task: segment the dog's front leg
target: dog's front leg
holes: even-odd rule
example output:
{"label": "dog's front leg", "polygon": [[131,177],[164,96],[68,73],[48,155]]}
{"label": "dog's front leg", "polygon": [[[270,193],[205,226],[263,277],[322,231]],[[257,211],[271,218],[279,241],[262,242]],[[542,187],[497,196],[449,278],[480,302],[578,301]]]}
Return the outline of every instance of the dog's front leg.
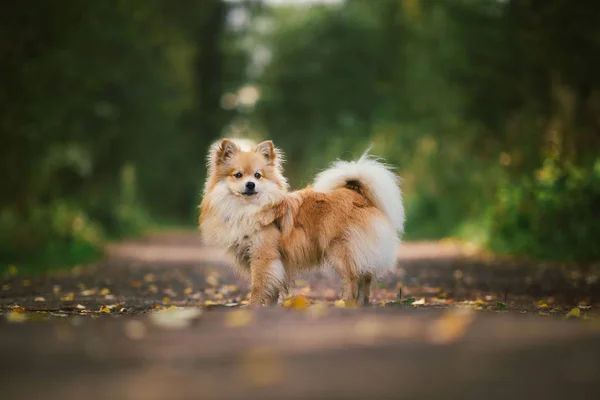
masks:
{"label": "dog's front leg", "polygon": [[272,292],[268,300],[268,304],[275,305],[275,304],[279,305],[283,305],[289,296],[290,280],[289,276],[286,271],[286,278],[281,284],[280,288]]}
{"label": "dog's front leg", "polygon": [[263,304],[268,300],[275,298],[285,281],[285,271],[281,260],[278,258],[259,256],[251,262],[251,289],[249,305],[254,306]]}

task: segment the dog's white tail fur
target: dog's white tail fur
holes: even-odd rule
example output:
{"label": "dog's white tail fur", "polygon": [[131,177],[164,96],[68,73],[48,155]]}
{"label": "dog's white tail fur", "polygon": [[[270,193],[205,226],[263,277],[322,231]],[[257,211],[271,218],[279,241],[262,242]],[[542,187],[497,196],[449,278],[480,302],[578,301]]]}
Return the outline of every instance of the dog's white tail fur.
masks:
{"label": "dog's white tail fur", "polygon": [[402,195],[399,185],[399,178],[392,170],[390,166],[380,162],[375,158],[369,155],[370,148],[356,161],[338,161],[334,163],[327,169],[318,174],[313,185],[314,190],[320,192],[329,192],[340,188],[358,185],[359,191],[373,203],[390,221],[398,233],[402,233],[404,228],[405,214],[402,199]]}

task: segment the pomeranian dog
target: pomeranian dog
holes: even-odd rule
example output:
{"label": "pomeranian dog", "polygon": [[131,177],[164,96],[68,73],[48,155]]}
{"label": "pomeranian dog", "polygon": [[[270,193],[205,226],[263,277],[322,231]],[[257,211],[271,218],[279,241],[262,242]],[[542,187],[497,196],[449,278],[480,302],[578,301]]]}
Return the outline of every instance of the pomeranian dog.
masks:
{"label": "pomeranian dog", "polygon": [[349,303],[368,304],[372,278],[395,270],[397,249],[405,218],[398,178],[388,166],[369,156],[367,151],[360,159],[351,162],[339,161],[317,175],[313,185],[298,191],[288,192],[288,184],[282,172],[283,153],[269,140],[256,145],[252,142],[224,139],[211,145],[208,156],[208,175],[205,185],[199,221],[203,239],[206,244],[222,248],[234,257],[236,267],[251,278],[250,305],[270,304],[286,297],[292,280],[297,273],[321,266],[333,268],[341,277],[343,282],[342,298]]}

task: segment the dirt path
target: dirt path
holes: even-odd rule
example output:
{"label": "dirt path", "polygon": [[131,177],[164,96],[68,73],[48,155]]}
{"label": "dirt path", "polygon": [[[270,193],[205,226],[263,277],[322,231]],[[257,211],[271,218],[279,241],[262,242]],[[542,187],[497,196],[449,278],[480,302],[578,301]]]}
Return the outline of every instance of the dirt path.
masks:
{"label": "dirt path", "polygon": [[[243,307],[248,293],[248,281],[232,274],[222,253],[203,247],[196,235],[182,232],[110,246],[107,258],[96,265],[81,270],[28,278],[5,275],[0,283],[0,391],[5,399],[157,399],[244,398],[259,399],[354,398],[458,398],[596,398],[600,386],[600,323],[597,313],[597,281],[592,273],[574,275],[563,269],[486,259],[453,244],[427,243],[406,244],[399,252],[398,272],[376,284],[371,306],[352,310],[337,301],[340,287],[338,277],[322,270],[299,278],[287,306],[253,310]],[[398,301],[398,282],[402,282],[402,298]],[[569,311],[574,318],[564,318]]]}

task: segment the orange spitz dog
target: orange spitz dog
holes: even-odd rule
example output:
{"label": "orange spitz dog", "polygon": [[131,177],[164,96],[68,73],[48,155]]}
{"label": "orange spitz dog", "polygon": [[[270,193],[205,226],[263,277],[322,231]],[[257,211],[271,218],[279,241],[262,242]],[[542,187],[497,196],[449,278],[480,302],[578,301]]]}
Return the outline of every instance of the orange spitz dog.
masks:
{"label": "orange spitz dog", "polygon": [[222,248],[234,257],[237,268],[251,277],[250,306],[275,302],[288,294],[290,283],[296,273],[320,266],[332,267],[343,279],[343,300],[360,304],[368,304],[371,280],[378,275],[395,270],[397,249],[405,218],[398,178],[388,167],[365,153],[359,160],[350,162],[339,161],[317,175],[313,185],[298,191],[288,192],[288,184],[282,173],[282,154],[269,140],[256,145],[250,142],[225,139],[212,144],[208,157],[208,175],[201,204],[200,225],[205,243]]}

